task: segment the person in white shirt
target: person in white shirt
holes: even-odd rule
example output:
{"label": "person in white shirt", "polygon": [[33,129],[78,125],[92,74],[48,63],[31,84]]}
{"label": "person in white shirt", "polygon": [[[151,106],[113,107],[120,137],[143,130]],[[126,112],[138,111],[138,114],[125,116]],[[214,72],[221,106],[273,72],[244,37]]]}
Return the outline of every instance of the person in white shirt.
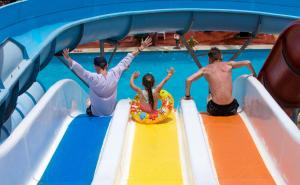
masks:
{"label": "person in white shirt", "polygon": [[106,59],[103,57],[94,57],[94,65],[96,72],[90,72],[85,69],[78,63],[72,59],[69,55],[69,48],[63,50],[63,54],[64,58],[68,61],[70,68],[83,80],[88,84],[89,88],[89,93],[90,105],[88,105],[86,112],[89,116],[104,116],[111,115],[113,112],[116,104],[117,90],[117,85],[120,78],[124,70],[128,68],[135,56],[136,56],[143,50],[152,44],[152,39],[148,36],[134,52],[128,53],[126,57],[121,60],[116,66],[109,70],[108,69],[108,65]]}

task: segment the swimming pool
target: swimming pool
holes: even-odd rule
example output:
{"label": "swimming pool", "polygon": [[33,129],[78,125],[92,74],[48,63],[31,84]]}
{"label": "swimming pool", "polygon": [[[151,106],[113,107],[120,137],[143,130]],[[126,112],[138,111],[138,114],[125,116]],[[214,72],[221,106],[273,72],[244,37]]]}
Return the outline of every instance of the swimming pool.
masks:
{"label": "swimming pool", "polygon": [[[168,81],[164,87],[167,90],[172,94],[175,100],[175,107],[177,107],[179,101],[185,94],[185,80],[188,76],[197,71],[197,67],[188,53],[184,51],[178,51],[174,52],[144,52],[137,56],[128,70],[122,74],[118,87],[118,99],[131,98],[136,94],[129,86],[129,81],[131,74],[135,71],[140,71],[141,75],[136,81],[136,84],[141,85],[141,79],[144,74],[148,72],[152,73],[155,76],[156,84],[160,82],[165,77],[167,69],[172,66],[175,68],[175,73],[172,78]],[[60,79],[69,78],[77,81],[86,91],[87,88],[76,76],[57,59],[55,57],[45,69],[39,73],[38,80],[44,84],[46,88],[48,88]],[[201,79],[192,84],[191,95],[194,99],[197,105],[199,111],[206,111],[206,98],[208,94],[208,85],[204,78]],[[250,60],[252,63],[257,73],[259,72],[270,51],[271,50],[247,50],[242,53],[237,60]],[[71,57],[83,65],[87,69],[94,72],[93,63],[93,58],[98,54],[84,54],[72,54]],[[245,73],[249,74],[247,67],[239,69],[233,70],[233,80],[237,77]],[[115,66],[127,53],[120,52],[116,54],[110,66]],[[208,60],[207,56],[199,57],[202,66],[206,66]],[[224,54],[223,57],[226,62],[233,54]],[[208,51],[198,51],[199,55]],[[106,58],[109,58],[110,53],[106,53]]]}

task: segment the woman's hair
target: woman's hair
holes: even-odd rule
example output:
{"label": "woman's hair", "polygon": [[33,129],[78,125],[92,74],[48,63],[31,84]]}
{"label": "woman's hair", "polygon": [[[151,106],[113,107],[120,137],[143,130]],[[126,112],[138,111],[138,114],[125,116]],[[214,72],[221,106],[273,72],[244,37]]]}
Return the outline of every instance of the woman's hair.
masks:
{"label": "woman's hair", "polygon": [[152,92],[152,87],[154,86],[155,80],[153,75],[149,73],[148,73],[144,75],[143,78],[142,83],[145,87],[145,88],[148,93],[149,102],[153,110],[154,108],[154,100]]}

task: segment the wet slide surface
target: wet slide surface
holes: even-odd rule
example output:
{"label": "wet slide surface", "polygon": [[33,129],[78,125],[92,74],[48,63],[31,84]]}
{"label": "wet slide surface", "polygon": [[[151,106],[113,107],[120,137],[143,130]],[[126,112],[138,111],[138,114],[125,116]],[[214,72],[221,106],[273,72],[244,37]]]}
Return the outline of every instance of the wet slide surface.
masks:
{"label": "wet slide surface", "polygon": [[94,173],[102,146],[111,117],[89,117],[85,115],[78,115],[70,124],[66,132],[61,141],[39,183],[40,184],[49,184],[53,185],[60,184],[68,185],[81,184],[79,185],[91,184],[93,179]]}
{"label": "wet slide surface", "polygon": [[129,177],[128,184],[133,185],[155,185],[159,184],[170,185],[178,185],[182,184],[182,179],[178,140],[176,124],[176,118],[175,113],[172,113],[167,120],[161,123],[157,124],[144,124],[136,123],[135,134],[131,159]]}
{"label": "wet slide surface", "polygon": [[216,169],[220,185],[252,185],[256,184],[263,185],[271,185],[276,184],[267,169],[245,125],[239,115],[224,117],[216,117],[210,116],[205,113],[200,113],[203,119],[209,142],[212,151],[213,159]]}

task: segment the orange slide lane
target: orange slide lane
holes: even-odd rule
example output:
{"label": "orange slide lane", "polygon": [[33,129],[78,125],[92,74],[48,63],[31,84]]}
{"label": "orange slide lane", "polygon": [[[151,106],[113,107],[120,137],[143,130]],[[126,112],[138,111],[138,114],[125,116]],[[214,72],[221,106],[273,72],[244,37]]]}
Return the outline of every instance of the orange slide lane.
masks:
{"label": "orange slide lane", "polygon": [[204,123],[213,157],[214,162],[218,178],[220,185],[270,185],[276,184],[267,169],[251,137],[245,125],[239,115],[224,117],[216,117],[210,116],[205,113],[201,113]]}

